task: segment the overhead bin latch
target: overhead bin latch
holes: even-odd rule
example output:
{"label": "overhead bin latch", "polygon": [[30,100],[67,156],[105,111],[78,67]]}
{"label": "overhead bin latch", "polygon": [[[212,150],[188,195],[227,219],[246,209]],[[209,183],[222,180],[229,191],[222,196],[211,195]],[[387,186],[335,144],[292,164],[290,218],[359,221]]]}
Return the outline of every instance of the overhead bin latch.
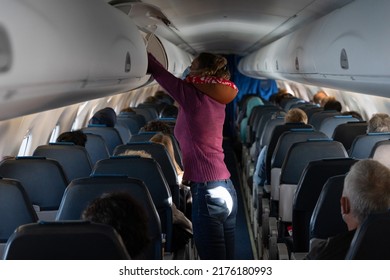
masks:
{"label": "overhead bin latch", "polygon": [[341,50],[340,57],[340,65],[342,69],[347,70],[349,69],[349,66],[348,57],[345,49],[344,48]]}

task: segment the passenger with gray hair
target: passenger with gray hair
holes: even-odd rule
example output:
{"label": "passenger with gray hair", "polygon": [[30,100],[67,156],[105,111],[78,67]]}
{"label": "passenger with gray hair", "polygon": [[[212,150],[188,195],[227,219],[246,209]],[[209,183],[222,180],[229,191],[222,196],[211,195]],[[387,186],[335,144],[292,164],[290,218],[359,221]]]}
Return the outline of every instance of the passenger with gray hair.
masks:
{"label": "passenger with gray hair", "polygon": [[368,120],[367,133],[384,132],[390,132],[390,117],[388,114],[384,113],[375,113],[377,114],[373,114],[369,121]]}
{"label": "passenger with gray hair", "polygon": [[347,226],[348,231],[327,239],[312,248],[305,259],[321,259],[330,260],[345,259],[356,230],[368,216],[369,214],[374,213],[387,212],[390,206],[390,170],[378,161],[371,159],[365,159],[359,161],[352,166],[344,181],[344,186],[342,196],[340,200],[342,217]]}

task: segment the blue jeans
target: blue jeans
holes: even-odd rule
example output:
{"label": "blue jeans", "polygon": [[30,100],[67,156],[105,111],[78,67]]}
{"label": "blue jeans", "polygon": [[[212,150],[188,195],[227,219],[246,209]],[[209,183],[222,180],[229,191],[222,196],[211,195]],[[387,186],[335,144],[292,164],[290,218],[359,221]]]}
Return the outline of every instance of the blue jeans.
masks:
{"label": "blue jeans", "polygon": [[235,236],[235,232],[237,208],[237,196],[233,185],[230,179],[226,180],[214,181],[202,183],[191,183],[192,200],[192,214],[193,236],[197,250],[201,259],[210,259],[214,260],[223,259],[234,259]]}

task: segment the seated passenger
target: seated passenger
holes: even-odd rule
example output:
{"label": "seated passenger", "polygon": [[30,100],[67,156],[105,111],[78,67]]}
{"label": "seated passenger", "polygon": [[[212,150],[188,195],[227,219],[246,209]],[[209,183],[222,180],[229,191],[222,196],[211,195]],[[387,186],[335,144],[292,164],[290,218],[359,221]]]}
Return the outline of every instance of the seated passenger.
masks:
{"label": "seated passenger", "polygon": [[329,97],[328,96],[324,91],[321,90],[317,92],[313,97],[313,103],[319,105],[321,107],[323,107],[326,102],[326,101]]}
{"label": "seated passenger", "polygon": [[[192,222],[178,209],[174,203],[172,203],[173,224],[172,241],[172,245],[173,251],[176,251],[184,248],[184,247],[188,242],[191,237],[192,239]],[[143,150],[128,150],[118,155],[121,156],[139,156],[145,158],[153,158],[150,154]]]}
{"label": "seated passenger", "polygon": [[341,213],[344,221],[347,225],[348,231],[320,242],[317,246],[313,247],[305,258],[312,259],[340,260],[345,258],[356,230],[370,213],[379,212],[386,212],[390,207],[390,170],[379,162],[371,159],[363,159],[354,164],[351,168],[345,179],[343,193],[340,201],[341,207]]}
{"label": "seated passenger", "polygon": [[78,130],[74,131],[65,132],[59,135],[56,140],[58,142],[70,142],[75,144],[76,145],[83,146],[84,148],[87,141],[87,137],[82,131]]}
{"label": "seated passenger", "polygon": [[[266,159],[268,146],[264,146],[260,152],[259,156],[258,156],[255,168],[255,171],[253,175],[253,183],[257,185],[258,186],[264,186],[265,183],[267,178],[266,167]],[[300,123],[307,124],[308,119],[306,113],[302,110],[298,108],[294,108],[289,110],[285,116],[284,120],[286,124],[289,123]]]}
{"label": "seated passenger", "polygon": [[141,131],[160,132],[164,133],[165,134],[173,134],[172,128],[165,122],[156,120],[154,121],[150,121],[144,126],[139,130]]}
{"label": "seated passenger", "polygon": [[156,133],[150,140],[151,142],[158,143],[164,145],[167,150],[168,154],[171,159],[174,166],[177,174],[178,176],[178,180],[181,184],[182,179],[183,171],[175,159],[173,144],[170,136],[166,135],[162,133]]}
{"label": "seated passenger", "polygon": [[128,252],[132,259],[142,259],[142,251],[146,248],[150,241],[148,237],[148,229],[146,215],[142,207],[131,196],[126,193],[111,193],[109,194],[105,194],[98,198],[92,201],[84,211],[82,215],[83,219],[88,220],[92,222],[106,224],[112,226],[118,233],[121,237]]}
{"label": "seated passenger", "polygon": [[160,133],[155,135],[149,140],[152,142],[161,144],[165,146],[168,152],[168,154],[172,161],[175,167],[178,177],[180,196],[180,206],[184,206],[179,209],[184,212],[186,217],[191,220],[192,202],[192,197],[189,186],[182,184],[183,171],[175,159],[173,145],[170,136]]}
{"label": "seated passenger", "polygon": [[390,132],[390,117],[388,114],[384,113],[377,113],[372,115],[367,124],[367,133],[373,133],[386,132]]}
{"label": "seated passenger", "polygon": [[324,111],[334,110],[335,111],[341,112],[342,110],[342,106],[340,102],[333,98],[329,98],[325,101],[327,102],[323,105]]}
{"label": "seated passenger", "polygon": [[111,107],[107,107],[97,111],[89,121],[89,124],[98,124],[105,125],[108,127],[114,127],[116,123],[117,119],[117,116],[114,110],[115,109],[109,108]]}

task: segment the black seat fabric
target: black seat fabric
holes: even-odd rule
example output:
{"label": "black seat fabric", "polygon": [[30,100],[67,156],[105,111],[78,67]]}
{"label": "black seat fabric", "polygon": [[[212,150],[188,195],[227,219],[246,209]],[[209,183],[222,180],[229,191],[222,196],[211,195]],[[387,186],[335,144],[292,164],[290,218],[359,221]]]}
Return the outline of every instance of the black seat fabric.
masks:
{"label": "black seat fabric", "polygon": [[169,186],[172,196],[173,201],[179,209],[180,204],[179,199],[179,184],[177,175],[175,167],[164,145],[158,143],[148,142],[134,142],[126,144],[117,146],[114,151],[114,155],[118,155],[125,152],[127,150],[134,150],[138,151],[142,150],[150,154],[157,162],[160,166],[166,180]]}
{"label": "black seat fabric", "polygon": [[334,141],[338,141],[342,143],[347,151],[349,151],[352,144],[354,140],[358,135],[362,135],[366,134],[367,130],[367,122],[363,121],[359,122],[350,122],[338,125],[334,130],[332,137]]}
{"label": "black seat fabric", "polygon": [[390,212],[382,213],[373,214],[369,215],[356,232],[351,244],[350,248],[347,254],[346,259],[365,260],[390,260],[390,244],[389,240],[390,232]]}
{"label": "black seat fabric", "polygon": [[89,176],[92,170],[92,166],[91,161],[89,155],[87,151],[84,147],[76,145],[69,143],[60,142],[58,143],[51,143],[48,145],[42,145],[37,147],[33,152],[33,156],[50,158],[58,161],[62,167],[69,182],[74,179]]}
{"label": "black seat fabric", "polygon": [[9,260],[126,260],[130,259],[126,249],[120,237],[112,227],[102,224],[83,222],[76,222],[52,222],[48,223],[44,222],[28,224],[20,226],[10,238],[5,248],[4,259]]}
{"label": "black seat fabric", "polygon": [[358,161],[350,158],[336,158],[334,159],[329,159],[313,161],[307,165],[301,177],[294,197],[293,208],[293,220],[292,220],[294,232],[293,240],[294,252],[306,252],[309,248],[310,235],[309,230],[311,217],[324,185],[330,177],[347,173],[352,165]]}
{"label": "black seat fabric", "polygon": [[142,115],[138,114],[134,112],[120,112],[117,117],[117,121],[122,120],[120,121],[126,123],[132,134],[132,135],[138,133],[140,128],[144,126],[146,123],[145,117]]}
{"label": "black seat fabric", "polygon": [[271,164],[272,156],[280,136],[284,132],[294,129],[310,129],[314,128],[310,125],[302,123],[285,123],[285,124],[277,126],[274,129],[271,133],[272,133],[272,135],[270,139],[269,145],[267,149],[265,165],[266,167],[266,173],[267,181],[270,182],[271,176]]}
{"label": "black seat fabric", "polygon": [[359,159],[364,159],[369,158],[370,155],[373,148],[377,142],[390,139],[390,133],[367,133],[369,134],[361,135],[357,136],[353,142],[351,146],[351,148],[349,152],[350,157],[356,158]]}
{"label": "black seat fabric", "polygon": [[154,159],[148,158],[143,158],[136,156],[119,156],[117,157],[112,157],[109,159],[99,161],[95,166],[92,173],[95,175],[109,175],[116,174],[125,175],[134,178],[136,178],[144,182],[150,193],[160,217],[162,232],[167,235],[166,251],[171,252],[172,224],[172,198],[169,186],[158,163]]}
{"label": "black seat fabric", "polygon": [[0,176],[19,180],[25,190],[33,205],[38,206],[40,211],[57,210],[59,206],[63,194],[68,183],[64,172],[60,164],[55,160],[38,157],[18,157],[11,159],[7,159],[0,163]]}
{"label": "black seat fabric", "polygon": [[311,218],[310,225],[310,240],[317,239],[326,239],[330,237],[335,236],[339,234],[348,230],[346,224],[343,220],[341,215],[340,204],[340,199],[342,195],[345,177],[345,174],[331,177],[325,183],[318,199]]}
{"label": "black seat fabric", "polygon": [[283,184],[298,184],[298,183],[305,168],[308,163],[315,160],[331,158],[347,158],[347,153],[341,143],[335,141],[319,139],[312,139],[305,142],[294,143],[289,150],[283,163],[281,172],[280,183]]}
{"label": "black seat fabric", "polygon": [[282,135],[280,136],[271,159],[271,168],[276,167],[280,168],[282,165],[285,157],[288,151],[293,144],[300,142],[304,142],[310,139],[327,139],[327,137],[324,133],[310,129],[293,129],[282,133]]}
{"label": "black seat fabric", "polygon": [[327,118],[332,116],[341,115],[341,113],[337,111],[329,110],[322,110],[324,111],[319,111],[314,113],[314,114],[309,117],[308,123],[312,125],[317,130],[319,130],[321,126],[322,121]]}
{"label": "black seat fabric", "polygon": [[327,135],[330,139],[332,137],[335,129],[338,125],[349,122],[358,122],[359,120],[349,115],[338,115],[334,116],[328,117],[323,120],[322,121],[319,128],[319,131],[321,131]]}
{"label": "black seat fabric", "polygon": [[[329,140],[321,140],[315,139],[304,142],[300,142],[293,144],[287,154],[282,166],[281,170],[279,192],[279,217],[281,217],[282,221],[288,222],[292,222],[293,206],[294,197],[302,174],[305,168],[311,161],[330,158],[347,158],[347,153],[341,143]],[[277,198],[277,190],[275,196],[275,192],[271,193],[271,196]]]}
{"label": "black seat fabric", "polygon": [[109,152],[111,156],[116,146],[123,144],[122,138],[121,137],[117,129],[113,127],[109,127],[102,125],[97,125],[91,124],[87,126],[89,127],[85,127],[80,130],[85,133],[90,133],[99,135],[103,137],[107,146]]}
{"label": "black seat fabric", "polygon": [[17,227],[23,224],[32,223],[36,222],[38,218],[35,212],[28,196],[20,182],[17,180],[2,178],[0,180],[0,243],[5,243]]}
{"label": "black seat fabric", "polygon": [[85,147],[90,157],[91,161],[91,165],[93,166],[97,163],[96,162],[102,159],[108,159],[110,155],[106,145],[105,141],[102,136],[95,134],[89,133],[85,133],[87,137],[87,141]]}
{"label": "black seat fabric", "polygon": [[[263,114],[273,114],[269,112],[273,112],[280,111],[280,108],[277,107],[273,105],[260,105],[253,107],[249,116],[248,117],[246,131],[246,143],[251,144],[255,139],[255,132],[258,128],[259,123],[261,118]],[[265,121],[268,120],[267,118]]]}
{"label": "black seat fabric", "polygon": [[150,247],[146,249],[144,255],[145,259],[161,259],[162,255],[161,250],[162,246],[161,239],[161,229],[160,220],[155,206],[148,190],[143,182],[137,179],[126,177],[128,176],[95,176],[93,177],[83,178],[74,180],[70,183],[65,192],[57,215],[56,220],[79,220],[83,212],[89,204],[90,202],[106,193],[115,192],[126,192],[142,205],[148,216],[148,228],[151,242]]}

